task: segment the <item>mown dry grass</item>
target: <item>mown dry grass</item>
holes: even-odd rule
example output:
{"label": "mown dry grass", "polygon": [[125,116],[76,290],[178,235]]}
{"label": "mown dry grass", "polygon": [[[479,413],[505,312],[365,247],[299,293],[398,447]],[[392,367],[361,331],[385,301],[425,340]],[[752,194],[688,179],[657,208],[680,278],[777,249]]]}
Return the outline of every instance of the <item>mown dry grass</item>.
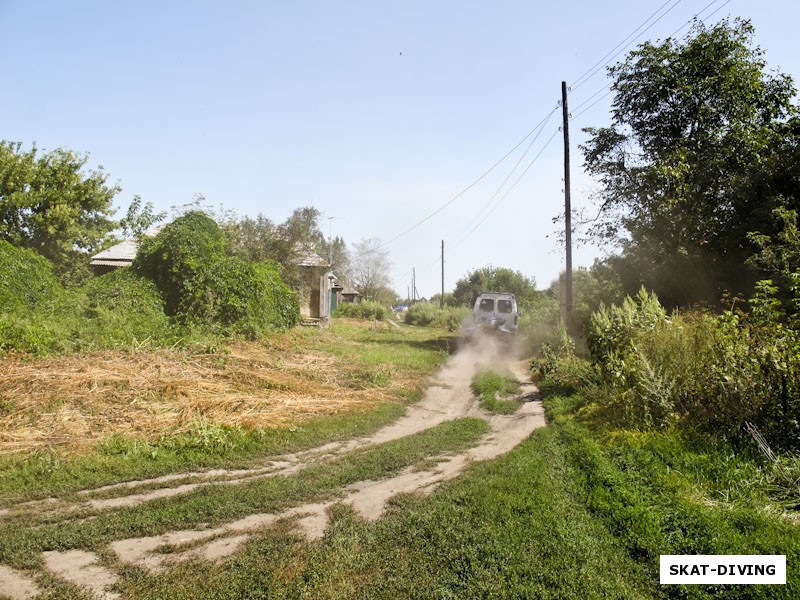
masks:
{"label": "mown dry grass", "polygon": [[397,398],[397,389],[413,390],[421,387],[419,373],[392,368],[388,386],[369,385],[373,371],[359,363],[357,355],[349,356],[324,350],[334,336],[362,334],[369,326],[350,323],[335,331],[290,331],[259,342],[237,342],[209,354],[167,349],[113,351],[35,359],[10,355],[0,356],[0,452],[29,451],[44,447],[76,450],[116,434],[148,439],[190,431],[198,422],[244,428],[279,428],[292,426],[308,417],[370,407]]}

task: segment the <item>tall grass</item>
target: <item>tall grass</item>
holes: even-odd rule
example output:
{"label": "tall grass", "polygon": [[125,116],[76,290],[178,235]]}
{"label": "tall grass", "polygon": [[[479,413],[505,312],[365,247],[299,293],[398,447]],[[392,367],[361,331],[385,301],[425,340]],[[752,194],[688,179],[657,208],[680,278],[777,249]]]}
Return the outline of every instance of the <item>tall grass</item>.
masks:
{"label": "tall grass", "polygon": [[457,331],[470,315],[469,309],[461,307],[448,307],[440,308],[439,304],[426,301],[422,301],[412,305],[405,314],[404,319],[407,324],[418,326],[433,326],[446,328],[452,332]]}

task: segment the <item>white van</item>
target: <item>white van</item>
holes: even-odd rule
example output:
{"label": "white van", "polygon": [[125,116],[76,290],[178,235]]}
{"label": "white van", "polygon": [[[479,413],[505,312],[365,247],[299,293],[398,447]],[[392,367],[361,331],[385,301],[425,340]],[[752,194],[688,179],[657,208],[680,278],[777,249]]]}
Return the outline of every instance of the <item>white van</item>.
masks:
{"label": "white van", "polygon": [[473,310],[473,326],[470,330],[483,329],[493,331],[504,336],[512,336],[516,334],[519,318],[519,314],[515,295],[510,293],[484,292],[477,297]]}

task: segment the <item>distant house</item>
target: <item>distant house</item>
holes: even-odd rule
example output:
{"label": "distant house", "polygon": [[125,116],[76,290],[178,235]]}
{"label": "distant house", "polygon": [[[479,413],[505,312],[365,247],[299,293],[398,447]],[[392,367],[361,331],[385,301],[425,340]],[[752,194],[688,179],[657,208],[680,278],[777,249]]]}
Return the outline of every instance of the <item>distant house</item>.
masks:
{"label": "distant house", "polygon": [[343,288],[339,295],[340,297],[340,303],[358,304],[360,301],[360,294],[352,285],[346,284]]}
{"label": "distant house", "polygon": [[[93,256],[90,260],[90,266],[94,274],[98,276],[109,272],[121,267],[128,267],[132,265],[138,251],[139,242],[135,239],[127,239]],[[157,225],[145,231],[144,235],[148,237],[154,237],[163,229],[164,225]]]}
{"label": "distant house", "polygon": [[101,275],[109,272],[121,267],[130,267],[138,250],[138,241],[132,240],[125,240],[93,256],[90,261],[90,265],[95,275]]}
{"label": "distant house", "polygon": [[300,308],[301,316],[308,320],[314,320],[327,321],[337,304],[337,293],[342,289],[336,277],[330,270],[331,264],[310,248],[298,248],[298,265],[301,270],[305,289],[299,289],[300,299]]}
{"label": "distant house", "polygon": [[[331,313],[337,305],[342,288],[338,283],[337,278],[330,271],[330,264],[315,251],[305,248],[298,248],[298,264],[302,274],[303,286],[297,289],[300,299],[300,316],[311,322],[327,322]],[[99,276],[119,268],[130,267],[135,259],[139,245],[136,239],[127,239],[93,256],[90,260],[90,265],[94,274]],[[157,226],[144,234],[153,237],[161,230],[162,226]]]}

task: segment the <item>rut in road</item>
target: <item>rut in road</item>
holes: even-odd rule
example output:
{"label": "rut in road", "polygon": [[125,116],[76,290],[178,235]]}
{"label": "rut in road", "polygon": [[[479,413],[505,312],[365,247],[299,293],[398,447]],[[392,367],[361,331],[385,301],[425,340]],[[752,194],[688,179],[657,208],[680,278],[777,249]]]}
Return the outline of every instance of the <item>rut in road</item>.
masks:
{"label": "rut in road", "polygon": [[[244,470],[218,470],[174,475],[113,485],[80,492],[81,500],[69,503],[55,499],[21,504],[5,511],[10,514],[51,512],[54,517],[69,518],[70,513],[81,510],[109,511],[190,492],[204,485],[219,484],[237,485],[260,478],[291,475],[310,465],[329,460],[355,450],[401,438],[435,426],[445,421],[467,416],[482,418],[489,422],[489,431],[478,444],[463,452],[436,457],[426,461],[427,469],[411,467],[393,477],[378,481],[362,481],[343,488],[344,497],[334,501],[301,505],[276,513],[254,514],[216,527],[168,532],[157,536],[115,540],[108,546],[120,562],[157,570],[187,559],[219,560],[233,554],[254,532],[282,519],[291,519],[308,540],[321,539],[327,526],[329,508],[336,503],[348,504],[365,519],[374,520],[382,515],[388,500],[400,493],[428,494],[442,483],[456,477],[472,462],[492,459],[504,454],[526,439],[535,429],[545,425],[544,413],[537,390],[528,377],[526,362],[510,362],[492,338],[467,345],[454,354],[440,370],[420,402],[408,408],[406,415],[368,437],[328,444],[314,449],[276,458],[256,468]],[[119,576],[91,552],[73,550],[65,552],[47,552],[43,557],[44,566],[57,576],[88,589],[96,598],[117,598],[113,587]],[[511,415],[490,415],[480,408],[469,387],[474,374],[486,367],[508,368],[521,384],[519,395],[526,401]],[[12,591],[11,598],[29,598],[38,593],[36,583],[31,576],[0,565],[0,589]],[[114,489],[131,491],[111,498],[105,496]]]}

